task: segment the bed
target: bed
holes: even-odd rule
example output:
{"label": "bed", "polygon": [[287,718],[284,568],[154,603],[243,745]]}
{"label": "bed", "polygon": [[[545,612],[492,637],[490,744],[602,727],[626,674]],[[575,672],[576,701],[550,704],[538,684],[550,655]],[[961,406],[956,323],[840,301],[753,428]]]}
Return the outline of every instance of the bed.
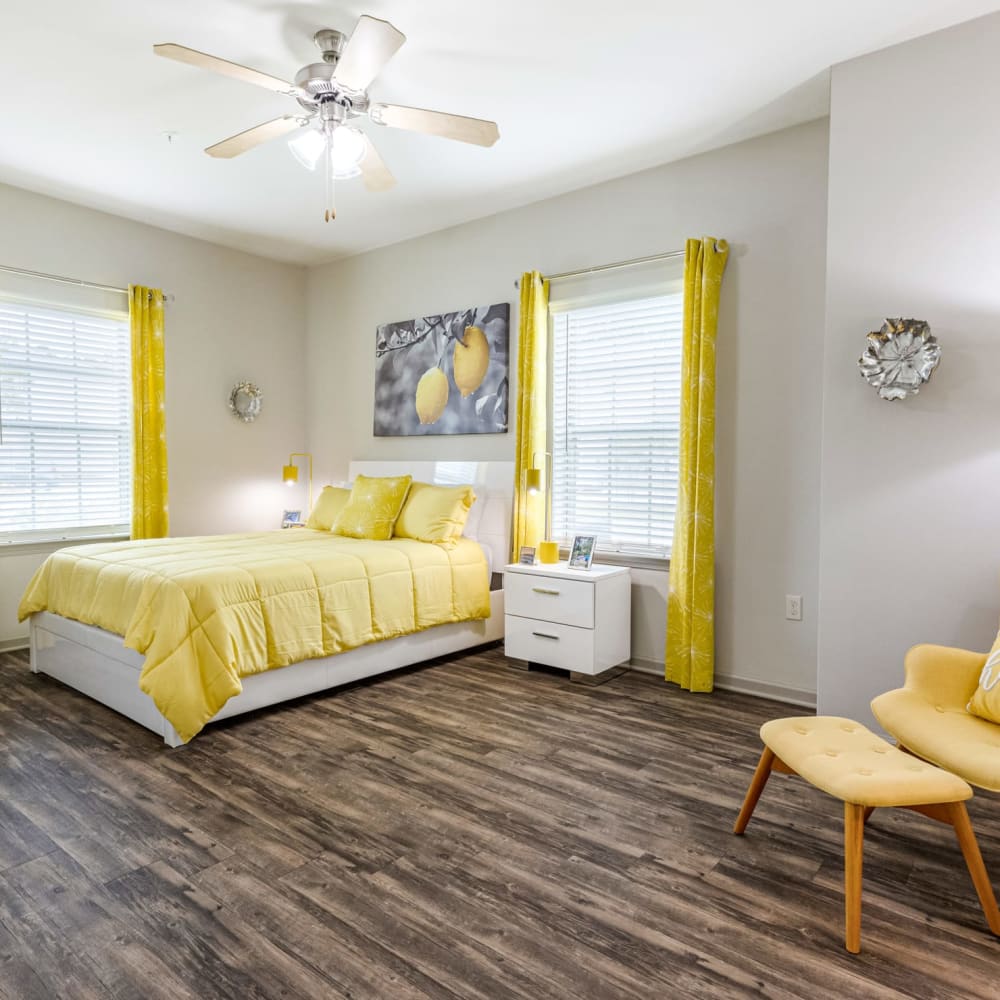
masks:
{"label": "bed", "polygon": [[[374,641],[328,656],[314,656],[240,678],[238,690],[208,719],[209,723],[498,640],[503,636],[503,589],[489,584],[482,617],[426,627],[412,633]],[[169,747],[178,747],[186,741],[138,684],[147,656],[126,647],[121,634],[44,610],[30,617],[31,670],[47,674],[137,722],[161,736]],[[487,563],[487,580],[500,581],[499,571],[508,559],[513,463],[441,462],[352,462],[349,475],[387,476],[408,473],[416,480],[447,485],[473,483],[477,497],[456,555],[448,555],[449,560],[468,563],[472,559]],[[305,546],[306,529],[290,529],[272,537],[290,551]],[[404,561],[412,561],[412,552],[403,554]],[[371,542],[367,546],[392,545]],[[432,553],[440,563],[441,553]]]}

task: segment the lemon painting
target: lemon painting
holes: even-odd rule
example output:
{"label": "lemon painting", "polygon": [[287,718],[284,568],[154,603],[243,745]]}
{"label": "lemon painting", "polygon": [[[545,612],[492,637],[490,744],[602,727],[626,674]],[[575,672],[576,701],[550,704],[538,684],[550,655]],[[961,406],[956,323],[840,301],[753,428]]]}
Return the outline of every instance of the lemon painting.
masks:
{"label": "lemon painting", "polygon": [[505,433],[508,428],[509,304],[503,303],[382,325],[377,328],[374,415],[374,434],[380,436]]}

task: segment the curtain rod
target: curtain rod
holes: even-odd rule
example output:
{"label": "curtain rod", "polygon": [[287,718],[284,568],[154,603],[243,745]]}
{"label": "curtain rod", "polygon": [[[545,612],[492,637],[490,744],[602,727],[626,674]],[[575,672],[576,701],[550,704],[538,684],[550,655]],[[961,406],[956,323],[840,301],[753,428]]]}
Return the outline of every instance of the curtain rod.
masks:
{"label": "curtain rod", "polygon": [[[91,289],[128,295],[128,288],[113,286],[36,271],[4,265],[0,265],[0,271],[10,273],[68,284]],[[164,301],[173,301],[173,295],[164,294]]]}
{"label": "curtain rod", "polygon": [[[675,250],[652,255],[635,258],[617,262],[543,276],[543,280],[550,281],[583,274],[587,274],[649,262],[685,256],[686,250]],[[514,281],[514,288],[519,288],[519,278]]]}

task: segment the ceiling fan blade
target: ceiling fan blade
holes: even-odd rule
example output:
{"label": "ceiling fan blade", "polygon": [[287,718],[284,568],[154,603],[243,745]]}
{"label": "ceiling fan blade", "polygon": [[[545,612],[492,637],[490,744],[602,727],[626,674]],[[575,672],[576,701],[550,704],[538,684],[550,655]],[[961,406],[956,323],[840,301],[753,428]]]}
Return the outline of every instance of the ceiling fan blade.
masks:
{"label": "ceiling fan blade", "polygon": [[495,122],[422,109],[377,103],[369,108],[369,117],[378,124],[396,128],[411,130],[486,147],[491,146],[499,139],[499,130]]}
{"label": "ceiling fan blade", "polygon": [[365,91],[384,66],[406,40],[405,36],[387,21],[363,15],[359,20],[338,61],[333,79],[347,89],[358,91]]}
{"label": "ceiling fan blade", "polygon": [[369,137],[365,136],[366,146],[366,151],[359,165],[366,188],[370,191],[385,191],[395,186],[396,182],[395,178],[385,165]]}
{"label": "ceiling fan blade", "polygon": [[208,155],[218,158],[232,158],[272,139],[279,137],[295,130],[301,126],[303,120],[295,116],[283,116],[236,134],[205,149]]}
{"label": "ceiling fan blade", "polygon": [[293,85],[286,81],[259,71],[173,43],[162,43],[153,46],[154,54],[205,69],[284,94],[295,93]]}

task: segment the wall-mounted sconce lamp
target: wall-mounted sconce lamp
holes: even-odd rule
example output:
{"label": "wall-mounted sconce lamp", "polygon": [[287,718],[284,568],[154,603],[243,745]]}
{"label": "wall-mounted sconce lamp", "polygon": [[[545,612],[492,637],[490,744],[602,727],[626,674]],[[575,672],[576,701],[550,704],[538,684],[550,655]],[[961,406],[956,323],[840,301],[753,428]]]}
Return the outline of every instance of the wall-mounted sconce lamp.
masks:
{"label": "wall-mounted sconce lamp", "polygon": [[313,458],[311,453],[292,453],[289,458],[289,463],[283,466],[283,481],[290,487],[295,485],[299,480],[299,470],[297,466],[294,462],[294,458],[303,458],[308,460],[308,507],[310,512],[312,507],[313,475]]}

